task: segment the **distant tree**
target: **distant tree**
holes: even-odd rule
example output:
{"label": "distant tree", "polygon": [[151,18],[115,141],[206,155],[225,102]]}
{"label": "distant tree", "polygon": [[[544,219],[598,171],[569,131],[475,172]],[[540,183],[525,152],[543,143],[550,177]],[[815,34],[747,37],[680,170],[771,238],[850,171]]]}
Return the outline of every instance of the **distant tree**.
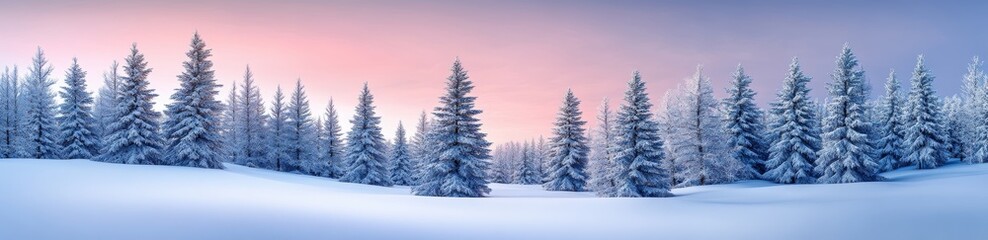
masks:
{"label": "distant tree", "polygon": [[416,126],[416,130],[410,141],[410,150],[412,162],[412,180],[415,184],[412,185],[415,185],[419,183],[419,178],[421,175],[423,166],[430,151],[431,146],[427,143],[427,136],[430,129],[431,122],[428,117],[425,111],[422,112]]}
{"label": "distant tree", "polygon": [[243,135],[238,126],[242,114],[240,109],[243,107],[238,96],[238,85],[236,81],[231,82],[231,89],[226,101],[220,120],[222,129],[220,133],[225,144],[224,151],[224,160],[238,164],[246,165],[247,163],[244,158],[243,154],[240,150],[244,148],[243,141]]}
{"label": "distant tree", "polygon": [[513,175],[513,183],[527,185],[541,184],[542,180],[540,174],[537,170],[538,166],[537,160],[533,157],[536,153],[534,151],[533,143],[529,142],[525,142],[519,152],[519,161],[517,165],[517,168]]}
{"label": "distant tree", "polygon": [[819,132],[819,125],[816,114],[816,106],[809,98],[808,94],[810,90],[807,86],[811,78],[804,75],[799,66],[798,59],[794,58],[790,66],[788,74],[783,83],[783,88],[777,95],[777,100],[772,107],[773,121],[770,125],[770,134],[774,140],[769,152],[769,159],[766,163],[767,172],[763,175],[765,179],[779,183],[796,183],[800,184],[815,183],[817,179],[813,169],[813,163],[817,158],[817,153],[821,147]]}
{"label": "distant tree", "polygon": [[606,97],[601,104],[597,118],[598,124],[593,138],[591,141],[590,154],[589,158],[590,178],[589,186],[590,190],[597,192],[597,196],[609,196],[615,194],[608,192],[616,189],[616,185],[613,173],[616,168],[613,158],[615,157],[614,146],[616,137],[614,131],[614,124],[615,120],[609,105],[609,101]]}
{"label": "distant tree", "polygon": [[149,87],[148,74],[152,71],[147,66],[147,62],[134,44],[131,49],[131,53],[126,59],[124,69],[125,75],[122,79],[114,117],[118,120],[108,126],[109,135],[104,141],[104,145],[100,155],[97,160],[106,162],[132,164],[161,164],[160,153],[163,142],[159,133],[159,119],[162,115],[153,109],[154,102],[152,98],[159,96]]}
{"label": "distant tree", "polygon": [[946,141],[946,150],[949,158],[955,158],[961,161],[969,161],[966,156],[968,152],[967,145],[968,138],[966,133],[968,125],[966,123],[967,120],[962,99],[956,96],[955,96],[945,98],[943,109],[945,117],[944,120],[943,136]]}
{"label": "distant tree", "polygon": [[969,150],[968,157],[964,159],[969,163],[983,163],[988,162],[988,82],[988,77],[983,70],[983,62],[978,57],[974,57],[971,64],[968,67],[968,72],[964,77],[964,94],[965,98],[964,111],[967,127],[965,131]]}
{"label": "distant tree", "polygon": [[886,92],[879,105],[878,128],[878,132],[881,137],[878,145],[878,158],[877,163],[879,172],[885,172],[890,171],[903,165],[905,142],[904,144],[906,126],[905,125],[905,117],[903,113],[905,104],[900,92],[900,84],[895,75],[894,71],[891,71],[885,86]]}
{"label": "distant tree", "polygon": [[403,125],[400,122],[399,125],[390,155],[390,159],[388,167],[388,171],[391,175],[390,179],[393,184],[405,186],[412,185],[412,165],[409,147],[406,141],[405,132]]}
{"label": "distant tree", "polygon": [[56,119],[56,112],[55,95],[51,89],[55,82],[50,75],[53,70],[41,49],[39,47],[25,82],[25,115],[20,127],[25,137],[23,148],[26,157],[33,158],[56,159],[60,157],[60,148],[57,142],[58,127]]}
{"label": "distant tree", "polygon": [[625,102],[618,112],[615,131],[616,137],[614,162],[617,167],[613,173],[616,184],[616,190],[604,192],[613,193],[613,197],[668,197],[672,195],[669,191],[671,181],[666,169],[662,165],[665,156],[662,138],[659,135],[659,127],[651,111],[652,105],[646,92],[645,83],[637,71],[628,83],[628,89],[625,93]]}
{"label": "distant tree", "polygon": [[447,79],[446,92],[440,99],[440,106],[435,109],[434,114],[436,118],[433,143],[435,155],[429,158],[423,167],[423,173],[418,186],[413,187],[412,191],[414,195],[457,197],[482,197],[490,192],[486,176],[490,163],[490,144],[486,139],[486,134],[480,131],[481,123],[475,116],[483,112],[475,107],[475,97],[469,95],[474,86],[467,75],[466,71],[458,59],[454,62],[451,70],[452,74]]}
{"label": "distant tree", "polygon": [[220,169],[224,168],[221,162],[223,158],[222,154],[225,150],[218,123],[223,109],[222,103],[216,97],[218,90],[222,85],[218,85],[214,77],[213,63],[209,58],[212,54],[198,33],[195,33],[190,44],[191,49],[185,54],[189,59],[183,63],[184,71],[178,76],[180,83],[180,88],[171,96],[172,102],[166,106],[165,114],[167,118],[163,125],[164,136],[166,140],[165,149],[165,164],[180,166]]}
{"label": "distant tree", "polygon": [[387,168],[388,163],[385,153],[384,141],[380,126],[380,117],[376,115],[373,98],[366,83],[365,83],[356,107],[354,117],[351,121],[352,127],[347,138],[347,167],[343,176],[339,181],[384,186],[391,186],[390,175]]}
{"label": "distant tree", "polygon": [[769,144],[765,139],[765,129],[763,112],[756,104],[754,98],[756,94],[750,86],[752,80],[745,72],[740,63],[732,77],[731,86],[727,89],[729,96],[723,101],[724,119],[729,139],[728,143],[732,157],[744,164],[739,177],[746,179],[751,179],[759,176],[766,171],[765,166]]}
{"label": "distant tree", "polygon": [[22,153],[21,146],[23,134],[19,125],[22,121],[23,111],[22,91],[22,87],[19,81],[19,77],[16,65],[12,70],[6,67],[0,78],[0,158],[12,158],[20,156],[19,152]]}
{"label": "distant tree", "polygon": [[89,159],[98,154],[98,139],[93,129],[94,119],[92,115],[92,109],[93,99],[90,93],[86,91],[86,85],[85,78],[86,72],[81,69],[76,59],[73,59],[72,64],[67,72],[65,80],[66,85],[60,93],[60,95],[63,100],[59,107],[59,112],[60,116],[57,118],[60,125],[60,133],[59,144],[62,150],[61,157],[67,159]]}
{"label": "distant tree", "polygon": [[296,82],[295,89],[292,94],[288,104],[287,113],[287,152],[291,169],[287,171],[293,171],[306,172],[306,166],[312,165],[316,159],[315,157],[316,151],[314,147],[316,143],[315,127],[312,119],[308,100],[307,99],[304,87],[299,78]]}
{"label": "distant tree", "polygon": [[934,77],[926,67],[922,54],[917,59],[917,64],[912,76],[911,82],[912,88],[909,95],[908,129],[906,141],[906,161],[920,169],[929,169],[936,168],[945,164],[947,159],[946,150],[946,140],[943,136],[943,126],[939,99],[932,87]]}
{"label": "distant tree", "polygon": [[278,171],[286,171],[289,158],[289,147],[288,112],[284,102],[284,97],[280,85],[276,90],[274,97],[274,101],[271,108],[271,120],[269,123],[269,148],[268,157],[271,167]]}
{"label": "distant tree", "polygon": [[324,138],[322,144],[323,148],[322,155],[327,166],[327,170],[325,176],[333,178],[340,178],[344,173],[345,163],[344,159],[345,157],[343,140],[341,130],[339,123],[338,117],[333,100],[330,100],[326,108],[326,112],[324,121]]}
{"label": "distant tree", "polygon": [[[234,150],[234,156],[241,158],[233,161],[250,166],[264,166],[269,164],[265,160],[270,149],[267,140],[269,130],[267,129],[268,117],[265,112],[263,100],[259,88],[255,83],[252,73],[248,65],[245,71],[239,90],[240,91],[232,102],[237,106],[233,109],[238,109],[235,114],[233,127],[227,131],[235,131],[240,137],[231,143],[229,139],[227,144],[240,147]],[[238,89],[234,86],[234,90]]]}
{"label": "distant tree", "polygon": [[[107,139],[109,134],[107,129],[110,124],[116,120],[114,118],[120,86],[122,86],[120,74],[118,73],[119,65],[116,61],[114,61],[109,71],[103,73],[103,85],[98,91],[98,96],[95,101],[93,109],[93,114],[96,122],[93,124],[94,130],[99,140]],[[100,141],[100,149],[102,149],[102,141]]]}

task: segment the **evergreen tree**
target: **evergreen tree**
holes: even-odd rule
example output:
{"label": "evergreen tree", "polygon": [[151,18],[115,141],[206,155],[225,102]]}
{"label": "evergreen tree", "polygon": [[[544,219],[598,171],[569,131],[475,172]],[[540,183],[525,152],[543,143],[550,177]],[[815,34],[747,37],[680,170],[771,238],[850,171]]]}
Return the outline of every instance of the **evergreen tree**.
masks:
{"label": "evergreen tree", "polygon": [[65,80],[66,85],[60,95],[63,100],[59,107],[60,113],[58,120],[60,123],[60,135],[59,144],[61,147],[61,157],[67,159],[89,159],[98,154],[98,140],[93,130],[94,119],[92,115],[92,109],[93,99],[90,93],[86,91],[86,85],[85,78],[86,72],[81,69],[76,59],[73,59],[73,62],[68,71]]}
{"label": "evergreen tree", "polygon": [[55,96],[51,89],[55,82],[50,75],[53,70],[46,59],[42,50],[39,48],[33,61],[33,65],[29,70],[25,85],[25,114],[21,126],[25,139],[23,147],[26,157],[33,158],[55,159],[60,157],[59,145],[56,141],[58,127],[56,119],[56,113]]}
{"label": "evergreen tree", "polygon": [[178,76],[180,87],[170,98],[174,101],[167,105],[165,112],[167,119],[163,125],[164,136],[166,140],[165,153],[166,164],[181,166],[220,169],[224,168],[221,162],[224,144],[220,134],[220,128],[217,124],[222,110],[222,103],[216,99],[220,85],[215,82],[213,64],[208,58],[212,56],[211,49],[206,49],[206,44],[196,32],[190,44],[191,49],[185,54],[189,59],[183,63],[184,72]]}
{"label": "evergreen tree", "polygon": [[429,158],[425,164],[420,184],[412,189],[413,194],[429,196],[466,197],[482,197],[490,192],[486,176],[487,170],[490,166],[490,144],[485,138],[487,134],[480,131],[481,123],[475,116],[483,112],[475,107],[476,97],[469,95],[474,86],[467,75],[467,71],[462,67],[458,58],[451,68],[452,73],[447,79],[446,92],[440,99],[440,106],[435,109],[434,114],[436,120],[433,143],[435,155]]}
{"label": "evergreen tree", "polygon": [[968,127],[965,123],[966,118],[963,103],[959,97],[954,96],[945,98],[943,109],[945,117],[944,120],[943,136],[946,141],[946,150],[949,158],[955,158],[961,161],[969,161],[966,156],[968,151],[967,144],[966,132]]}
{"label": "evergreen tree", "polygon": [[516,170],[513,175],[513,183],[517,184],[530,185],[538,184],[542,183],[540,174],[537,170],[537,161],[533,156],[535,153],[531,142],[525,142],[519,154],[520,155]]}
{"label": "evergreen tree", "polygon": [[387,168],[387,160],[384,154],[385,150],[384,141],[380,126],[380,118],[376,115],[373,104],[373,96],[370,92],[367,84],[365,83],[358,101],[358,105],[355,110],[354,119],[350,121],[353,125],[347,137],[347,166],[346,171],[340,181],[385,186],[391,186],[390,175]]}
{"label": "evergreen tree", "polygon": [[766,171],[764,162],[767,157],[768,145],[764,138],[765,128],[762,110],[757,107],[754,98],[756,94],[750,87],[752,80],[745,72],[740,63],[732,78],[731,86],[728,90],[729,97],[724,102],[724,111],[726,127],[729,137],[728,141],[732,157],[744,164],[740,174],[744,178],[753,178],[759,176]]}
{"label": "evergreen tree", "polygon": [[233,81],[231,84],[231,89],[226,101],[221,117],[221,135],[225,145],[224,149],[224,160],[238,164],[247,165],[240,149],[244,148],[243,141],[243,134],[237,126],[241,115],[242,104],[238,95],[237,81]]}
{"label": "evergreen tree", "polygon": [[238,109],[233,126],[233,130],[240,135],[239,139],[235,142],[229,142],[226,144],[231,144],[236,143],[237,148],[234,155],[242,159],[232,161],[235,162],[256,166],[264,166],[268,164],[265,160],[266,156],[269,151],[269,147],[266,143],[267,139],[267,116],[265,112],[263,100],[258,86],[255,84],[252,72],[248,66],[245,71],[243,80],[239,88],[239,93],[233,102],[237,105],[236,109]]}
{"label": "evergreen tree", "polygon": [[982,68],[982,63],[978,57],[974,57],[972,62],[968,67],[968,72],[964,77],[964,95],[966,100],[964,107],[968,126],[966,131],[968,140],[965,142],[969,143],[969,156],[965,159],[970,163],[983,163],[988,162],[988,82],[988,75],[985,74]]}
{"label": "evergreen tree", "polygon": [[268,158],[270,162],[268,165],[278,171],[286,171],[289,158],[288,133],[288,111],[284,103],[284,96],[281,87],[277,86],[271,110],[271,121],[269,124],[270,137],[267,139],[270,141],[269,146]]}
{"label": "evergreen tree", "polygon": [[160,164],[160,155],[162,140],[159,134],[159,120],[161,114],[153,110],[153,98],[157,96],[149,87],[148,74],[153,70],[147,67],[147,63],[135,44],[131,47],[131,53],[125,60],[124,71],[126,75],[122,79],[114,115],[117,120],[108,126],[108,136],[104,141],[104,145],[100,155],[97,160],[106,162],[132,164]]}
{"label": "evergreen tree", "polygon": [[411,177],[412,173],[412,165],[410,154],[409,146],[407,145],[404,128],[400,122],[399,125],[390,156],[391,158],[389,162],[388,170],[391,175],[390,179],[393,184],[405,186],[412,185],[412,181]]}
{"label": "evergreen tree", "polygon": [[410,144],[410,148],[412,163],[412,179],[413,183],[418,184],[422,172],[421,170],[423,165],[426,161],[426,158],[429,153],[430,147],[427,142],[427,135],[430,129],[429,128],[430,122],[425,111],[422,111],[418,122],[416,126],[416,131],[411,140]]}
{"label": "evergreen tree", "polygon": [[19,147],[22,142],[21,138],[23,135],[20,130],[20,126],[23,109],[21,105],[24,103],[19,100],[22,98],[17,67],[14,67],[12,72],[10,68],[6,68],[0,78],[0,158],[13,158],[19,156]]}
{"label": "evergreen tree", "polygon": [[670,178],[666,170],[662,165],[665,155],[663,148],[663,141],[659,134],[659,126],[651,110],[653,106],[646,92],[645,83],[641,78],[640,74],[636,71],[632,80],[628,82],[628,89],[625,93],[625,102],[618,112],[615,132],[616,138],[614,146],[615,155],[614,160],[617,169],[613,172],[616,185],[616,189],[604,192],[612,193],[613,197],[668,197],[673,195],[669,192]]}
{"label": "evergreen tree", "polygon": [[674,174],[679,186],[686,187],[690,186],[729,183],[739,178],[748,179],[754,178],[756,173],[738,160],[733,158],[724,126],[723,118],[717,108],[719,104],[713,95],[713,90],[708,78],[702,74],[702,69],[698,67],[693,77],[687,79],[676,91],[668,103],[669,107],[667,122],[671,132],[666,138],[666,143],[671,157],[675,159],[674,164]]}
{"label": "evergreen tree", "polygon": [[344,146],[342,140],[342,135],[335,106],[331,98],[328,104],[326,110],[324,126],[323,152],[322,154],[328,168],[325,174],[328,177],[335,178],[339,178],[343,176],[345,166],[344,157]]}
{"label": "evergreen tree", "polygon": [[906,161],[920,169],[929,169],[936,168],[945,164],[947,159],[946,152],[946,141],[942,134],[943,126],[939,99],[931,86],[935,76],[926,68],[922,54],[917,58],[917,64],[911,80],[912,88],[909,95],[908,118],[907,122],[909,127],[907,131],[906,146]]}
{"label": "evergreen tree", "polygon": [[885,86],[886,93],[879,105],[878,132],[881,136],[878,145],[878,172],[884,172],[890,171],[902,165],[905,134],[904,104],[900,91],[900,84],[895,75],[894,71],[891,71]]}
{"label": "evergreen tree", "polygon": [[554,135],[551,139],[552,152],[547,169],[547,177],[543,186],[548,191],[586,191],[586,184],[588,177],[586,170],[588,160],[587,156],[589,149],[584,128],[586,121],[582,120],[582,113],[579,109],[580,100],[576,98],[572,91],[568,90],[555,123]]}
{"label": "evergreen tree", "polygon": [[770,126],[770,135],[775,139],[772,143],[769,153],[769,158],[766,164],[767,172],[763,175],[765,179],[779,183],[796,183],[800,184],[815,183],[817,179],[813,171],[813,163],[817,158],[817,153],[820,149],[819,127],[814,103],[810,100],[808,95],[810,90],[807,86],[811,78],[804,75],[799,66],[798,59],[794,58],[790,66],[788,74],[783,83],[783,88],[777,95],[777,102],[772,104],[773,121]]}
{"label": "evergreen tree", "polygon": [[316,160],[315,156],[316,152],[313,146],[316,144],[315,128],[312,121],[309,104],[303,87],[299,78],[288,105],[287,114],[287,146],[289,161],[291,168],[287,171],[296,171],[305,172],[305,166],[311,166]]}
{"label": "evergreen tree", "polygon": [[[103,74],[103,85],[98,91],[98,96],[95,101],[93,109],[93,114],[95,119],[94,130],[99,140],[100,139],[107,139],[109,134],[108,127],[112,122],[117,121],[114,119],[120,85],[122,85],[118,71],[119,65],[115,60],[111,66],[111,69]],[[101,142],[100,148],[103,147]]]}
{"label": "evergreen tree", "polygon": [[875,154],[869,139],[872,132],[872,127],[869,119],[865,116],[867,96],[863,70],[861,70],[856,57],[846,43],[836,61],[837,67],[832,75],[833,81],[829,86],[830,100],[827,106],[827,115],[823,122],[823,147],[816,162],[815,171],[820,175],[818,183],[848,183],[881,180],[876,171],[878,167],[873,158]]}
{"label": "evergreen tree", "polygon": [[614,120],[609,105],[609,101],[606,97],[601,104],[597,119],[598,125],[595,136],[592,141],[589,160],[589,164],[591,171],[591,176],[589,184],[589,189],[597,192],[598,196],[609,196],[615,194],[608,192],[616,189],[613,172],[616,166],[613,160],[615,154],[613,146],[615,142],[614,127]]}

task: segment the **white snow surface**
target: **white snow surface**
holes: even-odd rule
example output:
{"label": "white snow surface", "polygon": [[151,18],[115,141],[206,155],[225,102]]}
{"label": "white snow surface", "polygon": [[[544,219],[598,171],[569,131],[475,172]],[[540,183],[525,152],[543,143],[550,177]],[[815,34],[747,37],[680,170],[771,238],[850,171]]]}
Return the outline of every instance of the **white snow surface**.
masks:
{"label": "white snow surface", "polygon": [[537,186],[493,184],[490,198],[444,198],[412,196],[407,187],[382,187],[344,183],[330,179],[269,171],[228,164],[226,170],[114,164],[77,160],[0,159],[0,239],[982,239],[988,236],[988,164],[974,165],[953,162],[942,168],[930,170],[902,169],[882,175],[890,179],[882,182],[822,185],[780,185],[762,181],[752,181],[723,185],[692,187],[672,190],[676,197],[647,199],[597,198],[592,193],[548,192]]}

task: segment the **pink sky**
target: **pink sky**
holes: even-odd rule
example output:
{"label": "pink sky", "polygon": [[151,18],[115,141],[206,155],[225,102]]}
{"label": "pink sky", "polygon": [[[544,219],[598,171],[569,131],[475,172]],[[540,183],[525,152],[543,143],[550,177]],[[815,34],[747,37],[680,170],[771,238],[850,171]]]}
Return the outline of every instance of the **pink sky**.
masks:
{"label": "pink sky", "polygon": [[[399,120],[412,129],[421,110],[430,110],[437,103],[454,57],[460,57],[475,83],[484,130],[494,142],[527,139],[550,134],[551,124],[567,88],[571,88],[582,101],[586,119],[594,116],[601,99],[611,97],[613,106],[620,103],[625,84],[635,69],[642,71],[656,105],[664,92],[691,74],[697,64],[704,64],[720,95],[736,63],[744,62],[755,79],[760,103],[772,99],[790,58],[798,55],[817,84],[818,95],[842,43],[851,41],[875,82],[881,82],[890,67],[899,69],[901,79],[907,79],[915,54],[927,51],[932,65],[949,58],[942,76],[958,79],[967,59],[986,48],[938,49],[954,40],[951,31],[927,38],[904,38],[889,46],[887,37],[933,29],[941,23],[848,13],[871,25],[842,29],[846,25],[813,18],[778,20],[790,16],[769,9],[761,16],[744,15],[739,21],[722,16],[729,11],[710,10],[686,4],[659,5],[642,3],[603,4],[568,1],[535,3],[513,2],[464,3],[450,2],[393,3],[360,1],[327,2],[323,1],[172,1],[168,3],[131,1],[48,1],[4,4],[0,17],[6,24],[0,38],[0,66],[20,65],[23,72],[37,46],[44,48],[56,70],[55,78],[61,82],[71,57],[78,57],[93,91],[101,84],[101,76],[113,60],[121,60],[135,41],[153,69],[150,79],[159,96],[159,104],[167,102],[181,69],[192,33],[198,30],[213,51],[217,79],[224,84],[241,80],[245,65],[250,65],[268,104],[277,84],[289,91],[297,77],[306,85],[313,113],[322,116],[327,101],[333,97],[347,129],[361,84],[369,82],[387,136],[392,137]],[[226,86],[220,99],[226,99]],[[706,14],[692,19],[691,14]]]}

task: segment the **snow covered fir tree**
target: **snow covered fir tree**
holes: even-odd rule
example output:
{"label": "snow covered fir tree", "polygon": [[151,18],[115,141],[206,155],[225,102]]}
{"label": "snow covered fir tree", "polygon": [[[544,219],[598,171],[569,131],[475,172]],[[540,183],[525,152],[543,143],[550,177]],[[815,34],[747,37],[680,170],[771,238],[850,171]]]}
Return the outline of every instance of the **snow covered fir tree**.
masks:
{"label": "snow covered fir tree", "polygon": [[728,96],[723,102],[725,127],[728,133],[728,144],[732,157],[742,163],[739,174],[744,178],[753,178],[758,177],[765,172],[765,161],[768,155],[768,144],[764,136],[766,129],[763,121],[765,116],[761,109],[755,103],[755,92],[751,87],[752,79],[745,72],[743,67],[739,64],[731,79],[731,83],[728,89]]}
{"label": "snow covered fir tree", "polygon": [[0,157],[5,158],[11,158],[18,157],[21,144],[21,129],[20,125],[23,114],[21,104],[21,92],[22,86],[19,81],[19,77],[16,66],[12,69],[9,67],[5,67],[4,71],[0,76]]}
{"label": "snow covered fir tree", "polygon": [[897,78],[894,71],[890,71],[889,75],[885,84],[885,94],[878,107],[879,116],[876,131],[881,137],[877,145],[877,156],[878,172],[884,172],[891,171],[904,165],[903,163],[906,125],[904,101],[900,92],[900,83]]}
{"label": "snow covered fir tree", "polygon": [[837,66],[832,75],[833,81],[829,86],[830,100],[827,105],[827,113],[822,125],[822,149],[816,162],[815,170],[819,175],[818,183],[847,183],[878,180],[882,177],[877,175],[877,165],[873,158],[874,154],[870,136],[873,132],[872,127],[866,116],[867,89],[863,71],[858,64],[856,56],[852,52],[849,46],[845,45],[836,61]]}
{"label": "snow covered fir tree", "polygon": [[615,132],[616,137],[614,147],[616,151],[614,156],[615,168],[612,172],[615,183],[614,189],[603,191],[611,197],[672,197],[670,190],[671,183],[669,174],[662,164],[665,158],[663,141],[659,134],[659,127],[651,110],[653,106],[646,91],[645,83],[637,70],[628,84],[628,88],[625,93],[624,102],[617,113]]}
{"label": "snow covered fir tree", "polygon": [[435,154],[426,160],[422,167],[419,185],[412,188],[413,194],[427,196],[466,197],[482,197],[490,192],[486,175],[490,164],[490,143],[485,139],[486,134],[480,131],[481,123],[475,116],[483,112],[475,107],[476,98],[470,94],[474,87],[459,59],[455,59],[451,71],[451,75],[447,78],[446,87],[446,92],[440,99],[440,105],[434,110],[435,122],[432,132],[434,140],[432,144]]}
{"label": "snow covered fir tree", "polygon": [[56,114],[55,96],[51,89],[55,82],[50,76],[53,70],[43,52],[39,47],[35,56],[24,86],[24,118],[20,126],[24,138],[21,148],[22,156],[33,158],[57,159],[61,156],[56,138],[58,133]]}
{"label": "snow covered fir tree", "polygon": [[613,161],[614,155],[614,144],[616,137],[614,134],[614,117],[610,108],[609,100],[605,97],[600,106],[597,118],[598,124],[591,136],[594,136],[591,141],[589,160],[590,176],[589,188],[593,191],[602,196],[614,195],[611,191],[616,190],[613,172],[616,168]]}
{"label": "snow covered fir tree", "polygon": [[923,56],[921,54],[917,59],[916,66],[911,79],[911,90],[909,94],[907,122],[908,126],[905,144],[905,161],[921,169],[937,168],[945,164],[947,160],[946,147],[946,140],[943,135],[943,122],[941,110],[941,103],[932,86],[934,77],[925,64]]}
{"label": "snow covered fir tree", "polygon": [[587,182],[589,177],[586,171],[588,149],[584,126],[587,122],[581,119],[582,111],[579,110],[580,100],[576,98],[571,90],[567,90],[562,106],[556,120],[551,141],[552,151],[546,171],[547,177],[544,182],[544,189],[552,191],[585,191]]}
{"label": "snow covered fir tree", "polygon": [[526,141],[522,146],[519,152],[519,162],[515,164],[517,166],[512,175],[512,179],[511,183],[526,185],[542,184],[541,174],[538,170],[538,165],[540,164],[535,156],[535,150],[532,142]]}
{"label": "snow covered fir tree", "polygon": [[221,162],[224,147],[217,124],[222,110],[222,104],[215,98],[221,85],[217,84],[214,76],[213,63],[209,58],[213,55],[197,32],[195,33],[190,44],[191,49],[185,54],[189,59],[183,63],[184,71],[179,77],[180,86],[171,97],[172,103],[168,104],[165,113],[167,119],[163,124],[163,136],[165,141],[164,156],[162,164],[206,168],[224,168]]}
{"label": "snow covered fir tree", "polygon": [[803,184],[814,183],[818,180],[814,170],[814,162],[817,158],[817,153],[821,148],[821,143],[815,103],[808,98],[810,90],[807,85],[811,79],[804,75],[800,67],[798,60],[794,58],[791,63],[788,74],[784,80],[782,89],[777,95],[777,100],[772,104],[771,117],[772,121],[769,126],[770,136],[773,140],[766,165],[765,179],[779,183],[796,183]]}
{"label": "snow covered fir tree", "polygon": [[132,164],[146,164],[153,165],[162,163],[161,155],[162,141],[160,134],[159,119],[162,115],[153,109],[154,102],[153,98],[158,96],[149,86],[148,76],[151,71],[148,67],[143,54],[138,51],[136,43],[131,47],[131,53],[125,58],[124,72],[119,89],[117,101],[113,118],[117,120],[109,125],[107,129],[108,134],[106,138],[100,155],[95,160],[106,162]]}
{"label": "snow covered fir tree", "polygon": [[76,59],[74,59],[66,75],[65,82],[66,87],[64,87],[60,95],[63,100],[59,107],[59,116],[57,120],[60,124],[59,144],[61,148],[61,152],[60,156],[65,159],[89,159],[99,154],[98,149],[98,139],[94,131],[93,123],[96,123],[92,115],[92,109],[93,99],[90,93],[86,91],[86,84],[85,80],[86,72],[81,69]]}
{"label": "snow covered fir tree", "polygon": [[271,108],[271,118],[268,126],[269,134],[267,138],[269,149],[267,156],[269,162],[268,166],[273,169],[279,171],[283,171],[288,168],[289,155],[288,137],[289,133],[288,126],[288,111],[285,102],[285,98],[280,85],[276,90]]}
{"label": "snow covered fir tree", "polygon": [[298,79],[289,101],[287,108],[286,143],[287,148],[285,153],[288,157],[287,166],[290,168],[285,171],[295,171],[305,173],[311,173],[311,168],[316,164],[316,129],[311,114],[308,100],[303,86],[300,79]]}
{"label": "snow covered fir tree", "polygon": [[384,141],[380,126],[380,117],[376,115],[375,108],[373,104],[374,97],[370,92],[368,85],[364,83],[355,112],[354,117],[351,121],[352,127],[347,137],[346,164],[345,172],[339,181],[384,186],[392,186],[391,177],[388,171],[388,161],[385,150]]}
{"label": "snow covered fir tree", "polygon": [[324,137],[322,140],[322,161],[324,161],[327,168],[323,174],[325,176],[332,178],[339,178],[343,175],[345,166],[344,157],[344,147],[343,143],[342,130],[339,124],[338,115],[335,108],[335,105],[331,99],[326,108],[326,112],[324,118]]}
{"label": "snow covered fir tree", "polygon": [[388,171],[390,175],[390,180],[392,184],[405,186],[412,185],[412,165],[409,147],[407,143],[404,126],[399,122],[398,130],[396,132],[395,139],[391,150],[390,157],[388,164]]}
{"label": "snow covered fir tree", "polygon": [[227,106],[228,108],[237,109],[236,114],[231,125],[227,126],[226,131],[239,133],[240,137],[236,142],[228,142],[227,145],[233,146],[231,155],[235,158],[231,162],[243,164],[256,167],[265,166],[270,167],[266,161],[266,155],[270,149],[267,143],[268,132],[267,123],[268,117],[265,112],[263,100],[259,88],[256,84],[252,73],[249,66],[244,71],[243,79],[238,87],[232,86],[235,100],[230,102],[237,106]]}

